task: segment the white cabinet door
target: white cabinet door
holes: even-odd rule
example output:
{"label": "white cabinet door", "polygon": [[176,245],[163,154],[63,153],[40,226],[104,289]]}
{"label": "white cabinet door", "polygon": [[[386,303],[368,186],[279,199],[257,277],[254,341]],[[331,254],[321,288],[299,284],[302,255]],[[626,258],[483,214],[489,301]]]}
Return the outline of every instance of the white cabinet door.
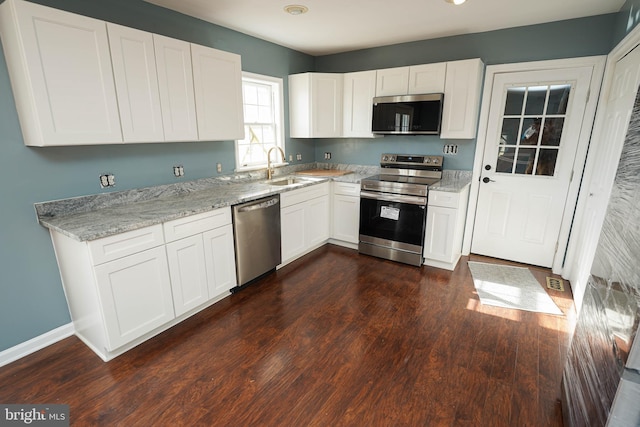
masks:
{"label": "white cabinet door", "polygon": [[166,245],[167,257],[169,268],[175,313],[178,316],[204,303],[209,299],[208,294],[207,273],[205,265],[205,253],[203,241],[201,233],[193,236],[172,242]]}
{"label": "white cabinet door", "polygon": [[332,230],[332,238],[343,241],[355,244],[359,243],[359,224],[360,198],[355,196],[333,195]]}
{"label": "white cabinet door", "polygon": [[305,203],[301,203],[286,207],[281,209],[281,243],[282,261],[286,262],[294,258],[305,251],[305,234],[306,230],[305,223]]}
{"label": "white cabinet door", "polygon": [[209,299],[214,298],[228,291],[237,285],[232,224],[227,225],[203,233],[205,256],[205,262],[207,274],[209,293]]}
{"label": "white cabinet door", "polygon": [[154,45],[155,51],[161,104],[165,137],[166,141],[194,141],[198,139],[193,80],[190,43],[183,41],[153,34]]}
{"label": "white cabinet door", "polygon": [[105,22],[90,18],[23,1],[6,0],[0,7],[0,28],[5,55],[14,93],[25,144],[38,146],[61,145],[80,145],[122,142],[122,137]]}
{"label": "white cabinet door", "polygon": [[445,262],[451,262],[453,257],[453,240],[455,228],[457,210],[455,209],[436,206],[428,206],[427,213],[426,235],[424,253],[425,258]]}
{"label": "white cabinet door", "polygon": [[100,301],[102,305],[106,332],[109,345],[108,351],[111,351],[161,326],[174,318],[173,302],[167,262],[164,245],[109,262],[95,267],[95,273]]}
{"label": "white cabinet door", "polygon": [[159,142],[164,141],[164,136],[153,39],[153,35],[147,32],[110,23],[107,23],[113,69],[124,142]]}
{"label": "white cabinet door", "polygon": [[328,195],[313,199],[305,203],[305,250],[308,250],[325,242],[328,240],[330,234],[329,221],[329,196]]}
{"label": "white cabinet door", "polygon": [[441,138],[456,139],[471,139],[476,137],[480,100],[484,71],[484,65],[480,59],[472,59],[468,60],[447,62],[444,103],[441,133]]}
{"label": "white cabinet door", "polygon": [[340,137],[342,133],[343,83],[343,75],[331,73],[304,73],[289,76],[290,124],[290,136],[294,138]]}
{"label": "white cabinet door", "polygon": [[444,93],[445,89],[445,78],[447,63],[441,63],[428,64],[411,66],[409,70],[409,77],[408,94],[419,94],[440,93]]}
{"label": "white cabinet door", "polygon": [[199,45],[191,44],[191,52],[193,67],[193,73],[199,140],[227,140],[244,139],[241,56]]}
{"label": "white cabinet door", "polygon": [[343,137],[374,137],[371,130],[372,124],[373,98],[375,97],[376,85],[376,70],[350,73],[344,74]]}
{"label": "white cabinet door", "polygon": [[377,70],[376,97],[384,96],[406,95],[408,91],[409,77],[409,67],[398,67],[394,68]]}
{"label": "white cabinet door", "polygon": [[313,102],[312,121],[312,134],[316,137],[340,137],[342,133],[343,82],[343,74],[315,73],[312,77],[312,98]]}

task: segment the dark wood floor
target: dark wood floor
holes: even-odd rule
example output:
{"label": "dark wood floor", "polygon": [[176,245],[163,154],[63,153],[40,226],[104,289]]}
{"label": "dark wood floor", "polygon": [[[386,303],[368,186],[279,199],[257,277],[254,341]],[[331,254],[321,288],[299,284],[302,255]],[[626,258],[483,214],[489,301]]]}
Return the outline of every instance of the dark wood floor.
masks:
{"label": "dark wood floor", "polygon": [[[454,272],[428,267],[418,268],[360,255],[351,250],[327,245],[106,364],[73,336],[0,369],[0,403],[69,403],[72,425],[139,426],[250,426],[456,426],[562,426],[559,400],[561,373],[575,316],[570,292],[548,292],[567,316],[556,316],[481,306],[464,257]],[[543,269],[531,269],[542,284],[548,272]],[[497,262],[474,255],[471,260]]]}

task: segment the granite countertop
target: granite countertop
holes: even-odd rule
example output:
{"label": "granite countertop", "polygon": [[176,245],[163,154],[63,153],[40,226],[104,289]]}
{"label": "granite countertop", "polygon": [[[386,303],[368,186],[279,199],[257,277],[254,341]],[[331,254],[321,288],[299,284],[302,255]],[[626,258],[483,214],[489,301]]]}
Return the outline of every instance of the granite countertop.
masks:
{"label": "granite countertop", "polygon": [[472,171],[444,171],[442,180],[437,183],[430,186],[430,190],[448,192],[461,192],[463,189],[471,184],[472,175]]}
{"label": "granite countertop", "polygon": [[[169,221],[176,219],[281,193],[332,180],[342,182],[358,184],[366,177],[379,173],[379,167],[366,166],[314,164],[319,167],[349,170],[348,174],[330,177],[304,177],[308,182],[293,186],[274,186],[265,181],[264,172],[203,179],[153,187],[77,197],[35,204],[36,213],[40,224],[79,241],[89,241]],[[445,171],[442,181],[432,186],[432,190],[460,192],[471,181],[471,173],[463,171]],[[296,167],[286,167],[279,170],[274,180],[296,173]]]}

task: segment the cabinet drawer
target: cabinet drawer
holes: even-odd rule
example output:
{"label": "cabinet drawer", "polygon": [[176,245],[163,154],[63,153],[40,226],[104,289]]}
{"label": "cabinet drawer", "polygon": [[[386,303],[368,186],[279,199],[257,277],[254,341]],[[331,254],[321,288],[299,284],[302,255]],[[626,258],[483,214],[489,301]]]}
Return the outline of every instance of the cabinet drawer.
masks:
{"label": "cabinet drawer", "polygon": [[229,224],[231,224],[231,209],[226,207],[208,212],[189,216],[164,223],[164,232],[166,243],[170,242],[197,234]]}
{"label": "cabinet drawer", "polygon": [[359,196],[360,190],[360,185],[358,184],[342,182],[338,182],[334,181],[333,184],[333,194],[336,195]]}
{"label": "cabinet drawer", "polygon": [[430,191],[428,194],[428,206],[436,206],[453,208],[457,208],[459,203],[460,195],[459,193],[451,192]]}
{"label": "cabinet drawer", "polygon": [[297,204],[302,202],[329,194],[329,181],[299,189],[282,193],[280,197],[281,208]]}
{"label": "cabinet drawer", "polygon": [[97,265],[165,244],[164,243],[162,225],[156,225],[95,240],[88,242],[88,247],[93,261],[93,265]]}

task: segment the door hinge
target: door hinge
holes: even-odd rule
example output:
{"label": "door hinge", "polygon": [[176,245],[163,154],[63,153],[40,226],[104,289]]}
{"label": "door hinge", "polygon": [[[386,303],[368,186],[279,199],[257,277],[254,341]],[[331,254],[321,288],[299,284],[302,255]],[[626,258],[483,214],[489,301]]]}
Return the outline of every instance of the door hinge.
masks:
{"label": "door hinge", "polygon": [[556,253],[557,253],[559,246],[559,241],[557,241],[555,247],[554,255]]}
{"label": "door hinge", "polygon": [[574,174],[574,170],[572,170],[571,173],[570,178],[570,182],[569,180],[570,184],[573,180]]}
{"label": "door hinge", "polygon": [[588,103],[590,99],[590,96],[591,90],[589,87],[587,94],[586,103]]}

